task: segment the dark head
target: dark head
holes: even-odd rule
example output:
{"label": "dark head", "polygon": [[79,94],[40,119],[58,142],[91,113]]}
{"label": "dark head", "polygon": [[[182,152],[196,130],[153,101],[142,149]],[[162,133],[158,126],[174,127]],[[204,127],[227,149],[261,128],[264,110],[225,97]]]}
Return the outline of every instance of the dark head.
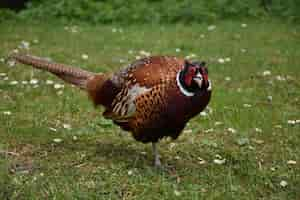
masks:
{"label": "dark head", "polygon": [[210,82],[208,78],[208,70],[206,67],[206,63],[204,62],[193,62],[185,61],[184,65],[184,69],[180,72],[179,79],[180,82],[184,89],[190,92],[194,93],[200,91],[206,90],[210,87]]}

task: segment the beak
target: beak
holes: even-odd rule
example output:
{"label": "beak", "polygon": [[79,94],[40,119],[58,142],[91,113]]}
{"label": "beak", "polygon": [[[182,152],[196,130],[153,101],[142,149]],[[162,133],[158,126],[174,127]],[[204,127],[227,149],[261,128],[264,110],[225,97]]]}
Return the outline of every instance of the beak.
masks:
{"label": "beak", "polygon": [[195,77],[192,79],[198,84],[199,88],[201,88],[203,83],[203,78],[201,74],[202,73],[197,73]]}

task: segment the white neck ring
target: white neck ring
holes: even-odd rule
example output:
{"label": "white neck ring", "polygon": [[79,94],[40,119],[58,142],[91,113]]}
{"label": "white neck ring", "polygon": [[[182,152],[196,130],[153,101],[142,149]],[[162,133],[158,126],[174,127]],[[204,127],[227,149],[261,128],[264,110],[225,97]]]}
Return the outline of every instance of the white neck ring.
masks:
{"label": "white neck ring", "polygon": [[179,88],[181,93],[184,94],[184,95],[189,97],[194,96],[195,93],[190,92],[185,89],[182,85],[180,81],[180,77],[179,79],[181,71],[180,70],[177,74],[176,79],[177,85]]}

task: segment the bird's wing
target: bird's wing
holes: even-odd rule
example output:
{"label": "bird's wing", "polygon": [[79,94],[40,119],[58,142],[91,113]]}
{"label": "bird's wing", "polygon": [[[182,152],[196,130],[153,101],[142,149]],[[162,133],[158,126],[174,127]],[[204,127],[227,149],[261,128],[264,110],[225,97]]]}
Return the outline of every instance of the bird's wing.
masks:
{"label": "bird's wing", "polygon": [[150,57],[139,60],[135,62],[126,68],[121,70],[113,75],[111,79],[113,82],[121,88],[120,92],[116,95],[113,101],[111,110],[105,112],[105,117],[112,119],[118,122],[126,122],[128,121],[137,114],[137,110],[141,110],[142,105],[147,105],[149,110],[153,109],[154,105],[151,104],[152,101],[158,102],[158,98],[157,94],[161,94],[163,91],[157,92],[162,88],[170,82],[175,80],[179,69],[183,68],[184,60],[173,57],[161,56],[154,57]]}
{"label": "bird's wing", "polygon": [[136,84],[136,85],[129,87],[124,87],[117,95],[114,100],[112,104],[112,109],[108,112],[105,113],[105,117],[106,117],[118,122],[122,122],[127,121],[132,118],[135,114],[137,109],[136,108],[136,100],[140,98],[140,96],[151,93],[152,88],[147,88],[147,87]]}
{"label": "bird's wing", "polygon": [[132,85],[139,84],[140,86],[149,88],[159,84],[164,84],[162,83],[167,82],[171,79],[175,77],[179,69],[182,69],[184,65],[184,59],[180,59],[175,57],[167,56],[152,56],[154,57],[149,57],[138,60],[122,69],[118,72],[113,75],[111,79],[114,83],[122,88],[127,85]]}

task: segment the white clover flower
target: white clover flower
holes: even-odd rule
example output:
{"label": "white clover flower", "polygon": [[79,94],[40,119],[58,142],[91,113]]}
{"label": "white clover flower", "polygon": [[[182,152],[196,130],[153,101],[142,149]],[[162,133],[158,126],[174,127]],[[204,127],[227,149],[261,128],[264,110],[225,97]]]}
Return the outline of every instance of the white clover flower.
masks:
{"label": "white clover flower", "polygon": [[230,62],[231,60],[231,58],[230,57],[226,57],[224,60],[226,61],[224,62]]}
{"label": "white clover flower", "polygon": [[242,28],[246,28],[247,26],[248,25],[244,23],[242,24],[241,25]]}
{"label": "white clover flower", "polygon": [[88,59],[88,55],[86,54],[82,54],[81,57],[83,60],[87,60]]}
{"label": "white clover flower", "polygon": [[143,50],[142,50],[139,52],[140,54],[141,55],[148,57],[151,55],[150,53]]}
{"label": "white clover flower", "polygon": [[237,131],[233,128],[229,128],[226,130],[232,133],[236,133]]}
{"label": "white clover flower", "polygon": [[255,139],[251,140],[257,144],[263,144],[265,142],[263,140]]}
{"label": "white clover flower", "polygon": [[200,116],[203,116],[204,117],[208,115],[205,111],[201,111],[203,112],[200,112]]}
{"label": "white clover flower", "polygon": [[282,128],[282,125],[278,124],[274,126],[275,128],[280,129]]}
{"label": "white clover flower", "polygon": [[19,50],[18,49],[14,49],[13,48],[12,53],[19,53]]}
{"label": "white clover flower", "polygon": [[261,133],[262,131],[262,129],[260,128],[255,128],[255,131]]}
{"label": "white clover flower", "polygon": [[64,88],[64,85],[62,84],[57,83],[55,84],[54,85],[54,89],[59,89]]}
{"label": "white clover flower", "polygon": [[3,114],[6,115],[11,115],[12,114],[11,111],[3,111]]}
{"label": "white clover flower", "polygon": [[192,53],[188,56],[191,58],[197,57],[197,55]]}
{"label": "white clover flower", "polygon": [[177,145],[175,143],[171,142],[169,146],[169,149],[171,150]]}
{"label": "white clover flower", "polygon": [[267,76],[271,75],[271,71],[267,70],[262,73],[263,76]]}
{"label": "white clover flower", "polygon": [[182,132],[184,133],[188,133],[186,134],[191,133],[192,133],[192,129],[187,129]]}
{"label": "white clover flower", "polygon": [[296,121],[294,120],[288,120],[287,123],[291,125],[295,125],[296,123]]}
{"label": "white clover flower", "polygon": [[128,174],[130,177],[133,173],[133,171],[131,170],[130,171],[129,169]]}
{"label": "white clover flower", "polygon": [[56,143],[61,143],[62,141],[62,139],[60,138],[55,138],[52,140]]}
{"label": "white clover flower", "polygon": [[270,96],[267,96],[268,101],[271,102],[273,99],[273,97],[269,95]]}
{"label": "white clover flower", "polygon": [[182,50],[180,48],[176,48],[175,50],[176,52],[180,52]]}
{"label": "white clover flower", "polygon": [[215,122],[215,126],[218,126],[223,124],[223,122],[217,121]]}
{"label": "white clover flower", "polygon": [[16,64],[17,63],[13,60],[9,60],[7,63],[9,67],[14,67]]}
{"label": "white clover flower", "polygon": [[49,85],[55,84],[54,83],[54,81],[50,80],[46,80],[46,84]]}
{"label": "white clover flower", "polygon": [[13,85],[17,85],[18,83],[18,81],[12,81],[8,84]]}
{"label": "white clover flower", "polygon": [[287,79],[285,77],[278,75],[276,76],[276,80],[281,81],[285,81]]}
{"label": "white clover flower", "polygon": [[22,81],[23,86],[24,85],[27,85],[28,83],[28,81]]}
{"label": "white clover flower", "polygon": [[203,131],[206,133],[209,133],[215,131],[213,130],[215,129],[211,128]]}
{"label": "white clover flower", "polygon": [[238,93],[242,92],[242,88],[237,88],[237,92],[240,92]]}
{"label": "white clover flower", "polygon": [[197,157],[198,162],[201,166],[201,164],[205,164],[207,162],[205,160],[200,157]]}
{"label": "white clover flower", "polygon": [[216,164],[220,165],[225,164],[226,160],[225,158],[223,159],[215,159],[212,161]]}
{"label": "white clover flower", "polygon": [[179,156],[175,156],[174,159],[179,160],[181,160],[181,157]]}
{"label": "white clover flower", "polygon": [[253,150],[255,150],[255,147],[254,147],[250,145],[249,144],[248,149]]}
{"label": "white clover flower", "polygon": [[177,196],[181,196],[181,192],[177,191],[179,190],[174,190],[174,195]]}
{"label": "white clover flower", "polygon": [[272,171],[276,171],[276,168],[275,167],[271,167],[270,170]]}
{"label": "white clover flower", "polygon": [[197,57],[197,55],[192,53],[188,55],[184,58],[189,59]]}
{"label": "white clover flower", "polygon": [[71,30],[71,33],[77,33],[78,32],[77,27],[78,26],[72,26],[70,30]]}
{"label": "white clover flower", "polygon": [[63,91],[61,90],[57,92],[57,95],[62,95],[63,93]]}
{"label": "white clover flower", "polygon": [[250,104],[243,104],[243,107],[248,108],[252,107],[252,105]]}
{"label": "white clover flower", "polygon": [[33,85],[38,84],[38,80],[36,79],[31,79],[30,81],[31,82],[29,83]]}
{"label": "white clover flower", "polygon": [[63,124],[63,128],[70,130],[71,130],[71,125],[69,124]]}
{"label": "white clover flower", "polygon": [[283,180],[280,182],[280,186],[282,187],[286,187],[288,185],[287,181]]}
{"label": "white clover flower", "polygon": [[34,44],[38,44],[39,42],[39,40],[38,39],[34,39],[33,42]]}
{"label": "white clover flower", "polygon": [[242,48],[241,51],[242,53],[246,53],[248,51],[246,49]]}
{"label": "white clover flower", "polygon": [[208,110],[208,113],[211,114],[212,114],[214,110],[212,110],[214,109],[209,106],[207,106],[206,110]]}
{"label": "white clover flower", "polygon": [[222,159],[222,156],[218,154],[217,154],[214,156],[218,159]]}
{"label": "white clover flower", "polygon": [[222,58],[219,58],[218,61],[218,62],[222,64],[226,61]]}
{"label": "white clover flower", "polygon": [[291,165],[296,165],[298,163],[294,160],[290,160],[286,162],[288,163],[286,164]]}
{"label": "white clover flower", "polygon": [[56,129],[52,127],[48,128],[52,131],[57,132],[57,129]]}
{"label": "white clover flower", "polygon": [[231,77],[227,76],[226,78],[225,76],[225,81],[231,81]]}
{"label": "white clover flower", "polygon": [[216,27],[215,25],[210,25],[209,27],[208,25],[208,29],[207,27],[208,31],[212,31],[217,28]]}
{"label": "white clover flower", "polygon": [[27,49],[28,50],[30,46],[30,43],[26,41],[23,40],[22,42],[21,40],[21,44],[19,46],[20,49]]}

